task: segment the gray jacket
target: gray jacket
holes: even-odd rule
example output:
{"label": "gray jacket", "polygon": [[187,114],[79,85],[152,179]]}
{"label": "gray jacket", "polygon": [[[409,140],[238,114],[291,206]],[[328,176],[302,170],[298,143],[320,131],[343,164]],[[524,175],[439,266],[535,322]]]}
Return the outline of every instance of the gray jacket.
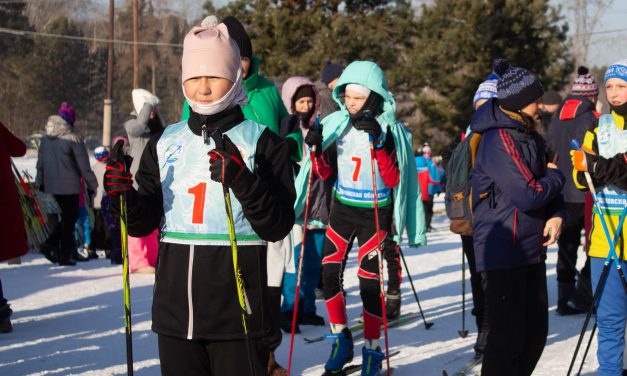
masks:
{"label": "gray jacket", "polygon": [[[137,117],[137,118],[128,120],[123,124],[128,137],[129,143],[129,149],[128,154],[133,158],[130,171],[133,176],[136,174],[143,151],[149,140],[153,136],[148,126],[149,117],[153,107],[148,103],[145,103]],[[134,185],[136,189],[138,188],[137,184],[134,181]]]}
{"label": "gray jacket", "polygon": [[38,154],[36,184],[48,193],[61,195],[78,194],[82,191],[80,177],[84,178],[89,189],[95,191],[98,186],[97,180],[89,164],[89,160],[83,140],[73,132],[72,127],[58,115],[51,115],[46,125],[46,136],[42,138]]}

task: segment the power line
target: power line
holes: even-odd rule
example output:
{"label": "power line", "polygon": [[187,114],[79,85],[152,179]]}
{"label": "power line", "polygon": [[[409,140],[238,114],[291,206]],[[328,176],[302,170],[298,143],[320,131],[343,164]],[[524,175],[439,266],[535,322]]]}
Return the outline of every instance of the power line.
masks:
{"label": "power line", "polygon": [[605,30],[599,31],[593,31],[591,32],[574,34],[570,34],[570,36],[575,36],[592,35],[607,34],[619,32],[623,32],[627,31],[627,28],[622,28],[620,29]]}
{"label": "power line", "polygon": [[[58,34],[32,31],[9,29],[0,27],[0,34],[7,34],[21,36],[37,36],[46,37],[79,41],[83,41],[95,43],[108,43],[113,42],[114,44],[133,45],[133,41],[113,39],[113,40],[104,38],[86,37]],[[143,42],[139,41],[136,43],[140,46],[149,46],[172,47],[183,48],[182,44],[158,42]]]}

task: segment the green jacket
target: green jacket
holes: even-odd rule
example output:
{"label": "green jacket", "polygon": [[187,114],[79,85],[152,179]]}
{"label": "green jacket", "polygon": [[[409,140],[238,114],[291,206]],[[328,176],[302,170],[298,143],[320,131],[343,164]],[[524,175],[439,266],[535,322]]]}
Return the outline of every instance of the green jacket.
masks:
{"label": "green jacket", "polygon": [[[383,112],[376,118],[382,127],[389,127],[394,139],[400,173],[400,182],[394,190],[394,222],[396,230],[395,241],[400,244],[406,230],[409,246],[414,247],[426,244],[425,216],[418,183],[413,153],[411,135],[400,121],[395,118],[396,107],[395,100],[388,90],[386,80],[383,72],[377,64],[367,61],[355,61],[344,70],[333,92],[333,99],[340,105],[340,110],[333,113],[322,120],[323,130],[323,150],[327,149],[344,131],[349,124],[349,114],[344,104],[340,98],[341,89],[348,83],[355,83],[360,84],[381,95],[384,99]],[[311,169],[311,160],[306,159],[296,179],[297,198],[295,204],[296,219],[301,217],[304,205],[309,173]]]}
{"label": "green jacket", "polygon": [[[242,107],[245,118],[266,126],[278,136],[280,123],[282,118],[288,116],[288,112],[284,106],[276,86],[269,80],[259,73],[259,67],[260,63],[258,58],[253,55],[250,71],[248,77],[242,81],[248,97],[248,104]],[[300,153],[302,146],[302,135],[299,131],[286,136],[293,138],[299,146],[296,150]],[[181,120],[187,120],[189,117],[189,107],[185,99]],[[293,155],[292,158],[296,161],[300,161],[301,155]]]}

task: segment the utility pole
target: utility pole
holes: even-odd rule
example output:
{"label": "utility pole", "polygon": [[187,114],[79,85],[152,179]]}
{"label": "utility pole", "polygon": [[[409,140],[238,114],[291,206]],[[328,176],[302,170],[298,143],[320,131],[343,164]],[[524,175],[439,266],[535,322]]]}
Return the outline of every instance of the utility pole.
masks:
{"label": "utility pole", "polygon": [[111,147],[111,134],[112,112],[112,86],[113,64],[113,56],[114,50],[113,51],[114,28],[114,0],[109,0],[109,34],[108,51],[107,74],[107,80],[106,97],[104,101],[103,120],[103,129],[102,144],[106,147]]}
{"label": "utility pole", "polygon": [[137,0],[132,0],[132,16],[133,38],[133,88],[135,89],[139,88],[139,68],[138,45],[138,7]]}

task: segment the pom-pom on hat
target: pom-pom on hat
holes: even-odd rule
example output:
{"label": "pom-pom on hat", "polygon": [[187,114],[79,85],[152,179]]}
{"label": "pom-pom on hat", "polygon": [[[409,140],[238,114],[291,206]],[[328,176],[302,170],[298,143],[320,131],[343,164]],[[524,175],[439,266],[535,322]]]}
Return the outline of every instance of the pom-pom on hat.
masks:
{"label": "pom-pom on hat", "polygon": [[236,44],[229,36],[229,32],[225,24],[220,24],[216,26],[209,25],[205,26],[195,26],[189,31],[184,40],[182,62],[182,83],[191,78],[208,76],[225,78],[232,82],[236,82],[241,63],[239,49]]}
{"label": "pom-pom on hat", "polygon": [[327,86],[334,80],[340,77],[344,69],[343,65],[332,63],[328,60],[323,69],[321,75],[321,81],[325,83]]}
{"label": "pom-pom on hat", "polygon": [[109,152],[104,146],[100,146],[94,149],[94,156],[96,160],[100,162],[104,161],[108,158],[110,153]]}
{"label": "pom-pom on hat", "polygon": [[497,84],[497,95],[500,106],[507,110],[514,111],[518,111],[542,97],[544,90],[540,82],[528,70],[518,67],[511,67],[509,63],[506,59],[498,59],[493,63],[494,71],[500,78]]}
{"label": "pom-pom on hat", "polygon": [[57,114],[73,127],[75,120],[75,111],[72,106],[70,106],[67,102],[63,102],[58,110]]}
{"label": "pom-pom on hat", "polygon": [[604,82],[606,82],[611,78],[618,78],[622,80],[627,82],[627,59],[624,59],[610,65],[606,71],[604,78]]}
{"label": "pom-pom on hat", "polygon": [[574,81],[571,91],[572,95],[579,95],[587,98],[591,100],[596,98],[599,94],[599,90],[598,85],[594,77],[590,72],[589,69],[583,66],[580,66],[577,71],[577,76]]}
{"label": "pom-pom on hat", "polygon": [[227,16],[223,21],[227,28],[231,38],[236,42],[239,48],[241,57],[252,58],[252,44],[249,36],[246,31],[244,27],[238,19],[232,16]]}

